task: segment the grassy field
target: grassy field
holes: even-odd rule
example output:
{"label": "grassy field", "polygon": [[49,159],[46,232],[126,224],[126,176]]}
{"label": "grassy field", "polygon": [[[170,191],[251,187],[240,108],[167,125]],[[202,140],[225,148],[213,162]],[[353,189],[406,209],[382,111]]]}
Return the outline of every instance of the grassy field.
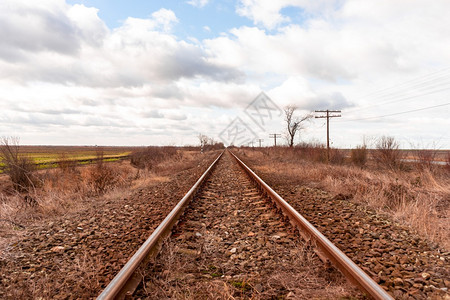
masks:
{"label": "grassy field", "polygon": [[[107,147],[85,146],[20,146],[20,154],[29,158],[37,165],[39,169],[52,167],[57,165],[58,162],[65,160],[71,160],[79,162],[79,164],[86,164],[98,157],[98,153],[102,152],[105,161],[114,161],[129,155],[135,150],[139,149],[139,147],[113,147],[109,146]],[[3,166],[0,161],[0,173]]]}
{"label": "grassy field", "polygon": [[[275,148],[251,148],[239,149],[239,153],[244,160],[252,162],[255,169],[261,173],[278,179],[292,186],[305,186],[309,188],[325,191],[332,197],[343,197],[359,204],[364,205],[381,213],[389,216],[398,223],[406,226],[424,238],[438,244],[445,249],[450,249],[450,205],[450,164],[425,164],[406,162],[393,166],[383,161],[370,160],[363,166],[352,164],[349,158],[337,163],[326,163],[313,151],[299,151],[295,149],[279,147]],[[409,158],[418,158],[417,153],[412,153],[402,150],[404,155],[410,154]],[[449,151],[440,151],[436,157],[441,159]],[[372,156],[376,150],[371,150]]]}

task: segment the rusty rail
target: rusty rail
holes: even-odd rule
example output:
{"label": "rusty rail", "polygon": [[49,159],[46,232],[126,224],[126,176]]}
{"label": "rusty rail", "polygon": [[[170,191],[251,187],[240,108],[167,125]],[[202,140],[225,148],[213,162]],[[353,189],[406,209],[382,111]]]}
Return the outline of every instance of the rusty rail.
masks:
{"label": "rusty rail", "polygon": [[362,290],[375,299],[393,299],[388,293],[371,278],[350,259],[310,223],[282,198],[237,157],[235,154],[229,151],[239,164],[256,184],[259,186],[260,190],[270,197],[274,202],[289,218],[292,224],[298,227],[301,234],[307,239],[312,239],[320,249],[321,253],[325,256],[352,282],[358,285]]}
{"label": "rusty rail", "polygon": [[139,284],[140,279],[135,272],[139,265],[157,254],[161,244],[165,237],[169,235],[173,226],[176,224],[184,209],[207,178],[223,154],[223,151],[214,161],[198,180],[192,188],[187,193],[154,231],[151,235],[137,251],[108,285],[98,297],[99,300],[110,299],[122,299],[133,292]]}

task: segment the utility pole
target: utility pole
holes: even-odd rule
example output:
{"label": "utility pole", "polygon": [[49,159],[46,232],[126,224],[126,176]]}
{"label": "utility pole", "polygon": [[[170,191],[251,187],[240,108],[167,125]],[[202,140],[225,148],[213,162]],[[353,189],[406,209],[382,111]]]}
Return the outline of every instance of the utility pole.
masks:
{"label": "utility pole", "polygon": [[261,148],[261,143],[265,140],[261,139],[258,139],[259,143],[259,147]]}
{"label": "utility pole", "polygon": [[274,145],[276,148],[276,139],[281,137],[281,134],[277,134],[275,133],[273,134],[269,134],[270,139],[271,138],[274,138]]}
{"label": "utility pole", "polygon": [[330,110],[326,109],[328,110],[315,110],[316,113],[326,113],[326,115],[320,116],[315,116],[315,118],[326,118],[327,120],[327,159],[328,163],[330,159],[330,154],[329,135],[329,119],[332,118],[337,117],[341,117],[341,115],[333,115],[333,113],[341,113],[341,110]]}

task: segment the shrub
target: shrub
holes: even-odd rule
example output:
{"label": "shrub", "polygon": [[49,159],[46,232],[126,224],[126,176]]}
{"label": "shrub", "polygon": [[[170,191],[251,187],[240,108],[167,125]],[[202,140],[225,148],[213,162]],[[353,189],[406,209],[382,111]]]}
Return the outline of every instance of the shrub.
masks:
{"label": "shrub", "polygon": [[305,158],[313,161],[320,162],[326,162],[327,160],[327,151],[326,146],[322,144],[317,142],[308,143],[304,142],[303,142],[295,146],[296,151],[300,151],[301,155]]}
{"label": "shrub", "polygon": [[344,164],[345,160],[345,156],[342,151],[341,151],[338,149],[330,149],[330,163],[338,165],[340,165]]}
{"label": "shrub", "polygon": [[375,161],[381,166],[392,168],[396,168],[400,167],[400,164],[402,156],[399,150],[399,144],[394,137],[383,136],[376,142],[376,148],[373,154]]}
{"label": "shrub", "polygon": [[365,145],[362,145],[358,146],[354,149],[351,150],[351,162],[356,165],[361,167],[365,166],[365,165],[367,161],[367,157],[368,151],[366,146]]}
{"label": "shrub", "polygon": [[76,173],[77,161],[69,158],[65,153],[62,153],[59,157],[59,159],[57,163],[58,166],[61,171],[66,174]]}
{"label": "shrub", "polygon": [[15,137],[4,137],[0,139],[0,156],[1,160],[4,165],[4,172],[9,176],[15,190],[21,192],[28,192],[29,188],[34,186],[35,182],[33,172],[35,170],[35,166],[31,160],[27,157],[23,155],[20,155],[20,150],[19,139]]}
{"label": "shrub", "polygon": [[139,169],[145,169],[149,170],[153,169],[160,163],[165,160],[178,154],[176,147],[148,147],[143,150],[138,151],[134,152],[131,156],[131,164],[135,167]]}
{"label": "shrub", "polygon": [[89,172],[89,181],[95,194],[100,195],[105,193],[109,188],[113,186],[117,183],[119,179],[119,175],[113,167],[104,162],[103,157],[103,151],[99,150],[97,153],[96,161],[97,161],[95,165],[90,167]]}
{"label": "shrub", "polygon": [[435,150],[430,150],[422,149],[417,151],[417,157],[419,164],[422,168],[426,168],[431,169],[433,165],[433,163],[436,157],[437,151]]}

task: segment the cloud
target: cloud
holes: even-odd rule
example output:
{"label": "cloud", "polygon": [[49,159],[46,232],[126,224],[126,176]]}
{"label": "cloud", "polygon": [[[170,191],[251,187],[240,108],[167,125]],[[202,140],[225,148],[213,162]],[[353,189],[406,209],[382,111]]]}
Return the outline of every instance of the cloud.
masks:
{"label": "cloud", "polygon": [[[408,74],[437,65],[447,65],[450,60],[450,52],[443,50],[450,48],[450,20],[444,22],[446,9],[450,9],[450,2],[442,1],[433,6],[425,5],[423,1],[413,1],[409,4],[402,2],[382,1],[375,4],[368,1],[334,1],[330,4],[320,1],[315,5],[307,1],[268,1],[267,6],[265,1],[242,0],[238,12],[248,14],[256,23],[261,22],[269,27],[278,26],[276,31],[267,32],[264,28],[252,27],[233,28],[227,35],[203,41],[205,45],[213,55],[212,61],[246,71],[247,74],[260,75],[270,72],[278,74],[300,75],[332,83],[343,81],[372,80],[386,74]],[[304,10],[307,17],[301,24],[285,23],[277,21],[288,19],[273,17],[280,14],[281,8],[288,5],[295,6]]]}
{"label": "cloud", "polygon": [[275,27],[280,24],[290,21],[288,17],[283,16],[279,13],[282,8],[287,6],[291,3],[297,1],[289,1],[253,0],[241,0],[237,7],[236,12],[240,15],[248,18],[254,21],[255,24],[260,24],[270,29]]}
{"label": "cloud", "polygon": [[266,0],[240,0],[236,8],[236,13],[250,19],[257,25],[270,29],[274,29],[278,27],[292,22],[291,18],[285,15],[283,15],[282,10],[286,8],[296,8],[301,10],[295,12],[299,15],[297,17],[302,18],[304,22],[310,18],[319,17],[328,18],[330,14],[331,16],[343,3],[351,1],[331,0],[317,0],[313,1],[307,0],[280,0],[276,1]]}
{"label": "cloud", "polygon": [[170,10],[163,8],[161,8],[161,9],[151,14],[156,26],[154,27],[162,27],[162,28],[165,32],[170,31],[175,23],[178,23],[178,20],[174,12]]}
{"label": "cloud", "polygon": [[209,0],[189,0],[191,1],[187,1],[186,3],[192,5],[192,6],[201,8],[205,6],[209,3]]}
{"label": "cloud", "polygon": [[141,113],[141,116],[144,118],[164,118],[164,115],[157,110],[152,110],[145,112]]}
{"label": "cloud", "polygon": [[[324,109],[341,109],[376,101],[362,100],[357,95],[365,94],[375,83],[382,87],[395,85],[401,78],[418,76],[450,64],[450,19],[445,15],[450,9],[450,1],[434,0],[432,5],[420,0],[405,1],[335,0],[289,0],[271,1],[241,0],[236,8],[238,14],[250,19],[255,25],[230,28],[218,34],[212,31],[207,35],[213,38],[201,40],[177,37],[180,27],[191,25],[188,20],[178,18],[168,5],[144,18],[127,17],[119,27],[110,30],[100,18],[96,8],[68,4],[62,0],[27,1],[23,0],[2,0],[0,5],[0,128],[4,132],[23,132],[28,140],[38,141],[49,135],[46,126],[59,126],[54,135],[68,143],[84,143],[82,139],[67,139],[71,131],[89,141],[96,142],[100,135],[105,142],[125,141],[139,145],[158,141],[144,137],[148,133],[167,143],[170,139],[180,141],[178,133],[185,128],[193,128],[198,132],[220,132],[229,120],[230,115],[241,110],[263,90],[280,106],[292,103],[305,110]],[[420,100],[434,104],[449,94],[441,94],[435,97],[413,99],[408,105],[417,105]],[[439,115],[434,120],[444,125],[429,128],[446,127],[445,118]],[[166,128],[174,131],[174,137],[162,138]],[[201,6],[205,1],[190,1],[192,5]],[[385,110],[403,111],[400,105]]]}
{"label": "cloud", "polygon": [[[132,87],[141,86],[148,82],[168,82],[182,78],[208,78],[213,80],[226,81],[242,80],[244,74],[235,68],[231,68],[212,62],[208,53],[199,45],[180,40],[170,32],[178,20],[173,11],[163,8],[153,13],[148,19],[127,18],[121,26],[111,31],[107,29],[105,25],[98,16],[98,10],[80,5],[71,6],[55,0],[49,2],[48,6],[30,6],[25,2],[19,2],[0,10],[0,37],[3,41],[0,45],[0,77],[7,77],[11,80],[24,84],[36,81],[97,87]],[[31,28],[25,26],[27,18],[31,20]]]}
{"label": "cloud", "polygon": [[169,112],[165,114],[165,118],[172,120],[179,121],[186,120],[187,118],[187,117],[184,113],[180,112]]}

